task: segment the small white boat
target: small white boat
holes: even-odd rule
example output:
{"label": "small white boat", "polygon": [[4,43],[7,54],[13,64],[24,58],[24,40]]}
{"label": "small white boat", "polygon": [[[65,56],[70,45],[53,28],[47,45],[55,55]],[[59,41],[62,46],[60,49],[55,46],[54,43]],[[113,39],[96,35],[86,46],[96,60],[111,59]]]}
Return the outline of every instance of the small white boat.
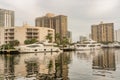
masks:
{"label": "small white boat", "polygon": [[96,42],[97,41],[90,40],[88,41],[83,42],[85,43],[79,44],[79,43],[75,45],[76,50],[97,50],[101,48],[101,44]]}
{"label": "small white boat", "polygon": [[115,43],[103,44],[102,43],[101,47],[106,48],[120,48],[120,44],[116,42]]}
{"label": "small white boat", "polygon": [[114,47],[116,48],[120,48],[120,44],[116,42],[115,44],[114,42]]}
{"label": "small white boat", "polygon": [[54,47],[57,45],[54,43],[48,43],[47,41],[45,42],[39,42],[32,44],[20,46],[16,47],[16,50],[20,51],[18,52],[23,52],[28,53],[28,52],[30,53],[33,52],[31,53],[36,52],[34,53],[39,52],[60,52],[62,51],[58,48],[60,47]]}
{"label": "small white boat", "polygon": [[110,46],[106,44],[102,44],[101,47],[104,48],[108,48]]}

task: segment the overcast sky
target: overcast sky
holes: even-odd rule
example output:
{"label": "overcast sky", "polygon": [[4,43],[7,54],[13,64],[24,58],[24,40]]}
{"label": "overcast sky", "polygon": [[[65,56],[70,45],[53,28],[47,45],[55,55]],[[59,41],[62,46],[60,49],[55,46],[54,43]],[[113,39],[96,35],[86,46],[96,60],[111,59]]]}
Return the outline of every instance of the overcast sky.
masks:
{"label": "overcast sky", "polygon": [[9,9],[15,11],[15,24],[16,26],[20,26],[24,23],[22,22],[27,22],[29,24],[34,26],[35,22],[35,18],[41,16],[45,15],[47,13],[53,13],[57,15],[61,14],[64,15],[68,16],[68,31],[69,29],[72,33],[73,39],[75,41],[79,40],[79,36],[82,35],[88,35],[90,33],[91,29],[90,29],[92,24],[98,24],[102,21],[106,23],[109,22],[109,23],[113,22],[114,24],[115,29],[119,29],[120,27],[120,0],[0,0],[0,8]]}

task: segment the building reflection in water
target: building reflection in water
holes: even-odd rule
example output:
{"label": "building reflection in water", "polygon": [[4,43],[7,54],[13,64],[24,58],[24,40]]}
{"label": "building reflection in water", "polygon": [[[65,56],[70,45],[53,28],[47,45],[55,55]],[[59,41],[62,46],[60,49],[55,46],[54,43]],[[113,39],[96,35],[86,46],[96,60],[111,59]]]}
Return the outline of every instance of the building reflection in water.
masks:
{"label": "building reflection in water", "polygon": [[6,79],[7,80],[16,80],[20,78],[23,80],[27,80],[25,79],[28,78],[40,80],[55,80],[60,79],[65,80],[69,80],[68,75],[68,65],[70,62],[70,54],[64,53],[31,53],[27,54],[20,54],[16,55],[12,54],[6,55],[0,55],[0,65],[1,63],[0,72],[0,80],[2,79],[2,80]]}
{"label": "building reflection in water", "polygon": [[95,69],[108,70],[115,71],[116,69],[115,58],[115,54],[114,49],[103,49],[102,51],[104,52],[102,52],[96,56],[93,57],[93,62],[92,66],[94,66],[91,68]]}
{"label": "building reflection in water", "polygon": [[31,58],[33,59],[25,60],[26,68],[27,75],[25,76],[33,75],[34,74],[38,74],[39,72],[39,63],[37,58]]}
{"label": "building reflection in water", "polygon": [[78,59],[86,60],[90,60],[92,57],[96,52],[97,51],[76,51],[75,55],[76,55]]}
{"label": "building reflection in water", "polygon": [[56,65],[55,71],[56,69],[55,76],[55,77],[59,78],[62,77],[62,80],[69,80],[68,75],[68,64],[70,63],[71,59],[71,54],[67,53],[69,54],[65,53],[64,54],[60,54],[58,58],[59,59],[56,59],[55,63],[56,61],[55,65]]}
{"label": "building reflection in water", "polygon": [[18,54],[16,57],[16,55],[4,54],[3,56],[2,54],[0,58],[3,60],[0,60],[0,65],[1,63],[0,69],[1,73],[0,71],[0,75],[2,75],[0,79],[1,80],[2,77],[2,80],[5,80],[3,79],[8,80],[14,80],[15,76],[15,65],[17,65],[19,61],[17,59]]}

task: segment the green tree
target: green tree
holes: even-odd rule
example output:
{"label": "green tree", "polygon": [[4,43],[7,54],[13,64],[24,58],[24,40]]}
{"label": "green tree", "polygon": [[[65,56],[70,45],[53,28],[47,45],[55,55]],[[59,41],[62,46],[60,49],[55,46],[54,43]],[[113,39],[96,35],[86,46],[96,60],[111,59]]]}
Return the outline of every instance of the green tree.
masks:
{"label": "green tree", "polygon": [[24,44],[30,44],[30,40],[28,39],[24,41]]}
{"label": "green tree", "polygon": [[100,42],[100,43],[105,44],[108,45],[106,44],[112,43],[114,42],[109,41],[107,42]]}
{"label": "green tree", "polygon": [[14,49],[13,45],[9,44],[3,44],[1,47],[1,49],[6,49],[4,50],[9,49]]}
{"label": "green tree", "polygon": [[57,33],[55,35],[55,41],[59,47],[60,44],[60,35],[61,34]]}
{"label": "green tree", "polygon": [[17,46],[21,43],[17,40],[14,40],[10,42],[10,45],[15,46]]}
{"label": "green tree", "polygon": [[48,65],[48,71],[49,69],[48,73],[50,74],[51,71],[53,67],[53,61],[51,59]]}
{"label": "green tree", "polygon": [[69,40],[65,37],[64,37],[61,42],[62,45],[65,46],[68,44],[69,44]]}
{"label": "green tree", "polygon": [[32,38],[30,42],[33,43],[39,42],[38,41],[38,40],[34,38]]}
{"label": "green tree", "polygon": [[38,42],[38,39],[37,41],[34,37],[33,39],[28,39],[24,41],[24,44],[32,44]]}
{"label": "green tree", "polygon": [[52,34],[48,34],[46,37],[47,40],[49,40],[49,42],[52,42]]}

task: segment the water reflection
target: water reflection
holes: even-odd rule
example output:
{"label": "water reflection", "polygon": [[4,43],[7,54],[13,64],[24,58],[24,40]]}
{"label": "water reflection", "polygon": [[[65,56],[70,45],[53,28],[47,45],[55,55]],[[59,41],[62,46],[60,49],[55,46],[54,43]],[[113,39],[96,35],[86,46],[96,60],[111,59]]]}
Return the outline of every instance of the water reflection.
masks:
{"label": "water reflection", "polygon": [[115,57],[115,53],[114,49],[104,49],[102,53],[97,55],[98,56],[94,56],[93,59],[93,67],[91,68],[96,69],[108,70],[112,70],[115,71],[116,70]]}
{"label": "water reflection", "polygon": [[97,52],[95,51],[78,51],[74,54],[76,55],[78,59],[85,60],[90,60],[92,56]]}
{"label": "water reflection", "polygon": [[120,49],[115,49],[109,48],[111,49],[104,49],[93,51],[78,51],[73,53],[74,55],[72,57],[72,63],[70,63],[69,68],[69,78],[72,80],[120,80],[120,75],[119,77],[120,69],[120,53],[119,55]]}
{"label": "water reflection", "polygon": [[0,54],[0,80],[120,80],[120,75],[119,77],[120,69],[120,53],[119,55],[120,49],[101,49],[103,50],[89,51],[81,51],[73,52],[55,53],[30,53],[24,54],[26,53],[18,54]]}
{"label": "water reflection", "polygon": [[70,54],[56,53],[38,53],[32,54],[34,53],[31,53],[27,54],[22,54],[14,55],[12,54],[0,55],[0,65],[1,63],[0,70],[0,80],[25,80],[29,78],[33,80],[33,79],[38,80],[55,80],[60,79],[65,80],[69,80],[68,75],[68,65],[70,62]]}

